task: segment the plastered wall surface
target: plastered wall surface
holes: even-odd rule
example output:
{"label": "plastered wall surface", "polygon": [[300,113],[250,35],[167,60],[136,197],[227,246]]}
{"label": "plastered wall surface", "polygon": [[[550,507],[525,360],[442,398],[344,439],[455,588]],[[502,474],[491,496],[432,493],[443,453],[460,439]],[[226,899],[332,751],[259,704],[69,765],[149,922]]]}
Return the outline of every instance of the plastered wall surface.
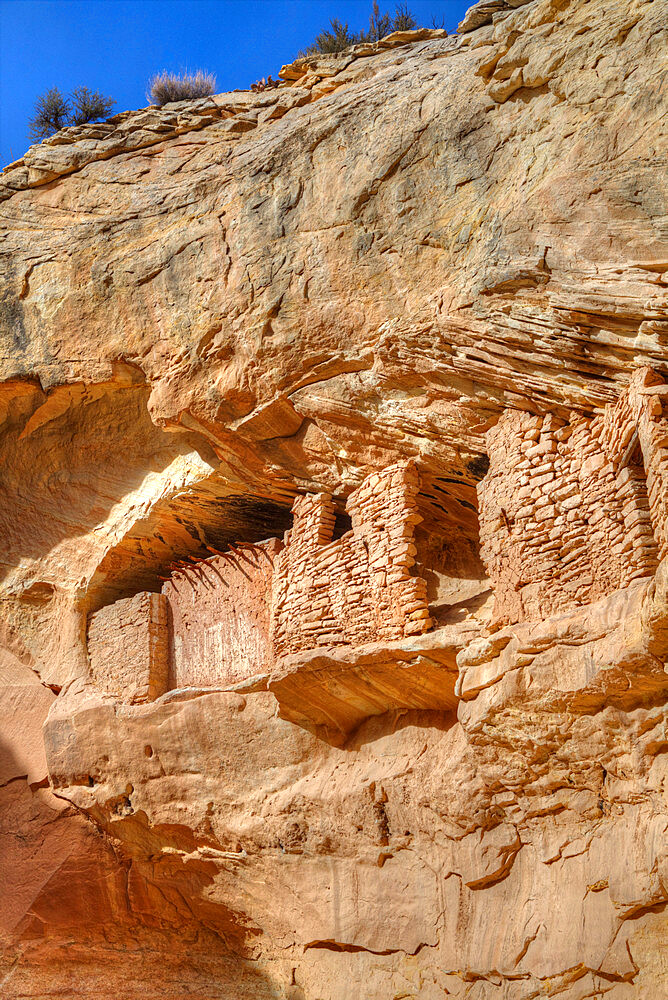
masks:
{"label": "plastered wall surface", "polygon": [[103,690],[129,703],[139,703],[154,700],[167,690],[169,658],[168,600],[161,594],[142,592],[130,598],[122,599],[90,616],[88,627],[88,648],[92,679]]}
{"label": "plastered wall surface", "polygon": [[170,688],[232,684],[267,670],[274,658],[271,636],[271,583],[275,559],[282,545],[278,540],[272,539],[266,542],[236,548],[222,555],[216,555],[172,576],[164,585],[163,592],[171,608]]}

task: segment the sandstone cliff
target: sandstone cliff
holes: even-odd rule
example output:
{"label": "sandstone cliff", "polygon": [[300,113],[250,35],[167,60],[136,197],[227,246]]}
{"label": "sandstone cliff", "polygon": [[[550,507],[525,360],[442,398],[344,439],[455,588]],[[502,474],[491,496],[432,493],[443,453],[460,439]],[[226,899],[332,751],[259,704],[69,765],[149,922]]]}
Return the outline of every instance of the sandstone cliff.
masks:
{"label": "sandstone cliff", "polygon": [[283,66],[280,88],[123,113],[105,123],[64,130],[5,169],[0,180],[0,489],[0,749],[0,993],[7,997],[212,998],[528,1000],[533,997],[657,999],[667,995],[668,672],[668,211],[666,205],[668,2],[663,0],[481,0],[453,36],[424,30]]}

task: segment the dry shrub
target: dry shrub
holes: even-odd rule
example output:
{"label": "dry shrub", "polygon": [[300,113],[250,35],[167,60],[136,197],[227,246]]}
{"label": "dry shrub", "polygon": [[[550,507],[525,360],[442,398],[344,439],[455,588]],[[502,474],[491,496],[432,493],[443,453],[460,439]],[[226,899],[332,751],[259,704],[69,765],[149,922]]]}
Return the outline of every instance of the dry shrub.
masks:
{"label": "dry shrub", "polygon": [[160,106],[173,102],[188,100],[193,100],[212,95],[216,92],[216,75],[200,70],[193,73],[185,72],[179,75],[165,71],[154,76],[149,82],[148,98],[151,102]]}
{"label": "dry shrub", "polygon": [[34,115],[29,121],[30,139],[34,142],[39,142],[66,127],[73,125],[81,125],[108,117],[117,101],[97,91],[91,91],[88,87],[82,86],[74,89],[68,98],[56,87],[51,88],[37,98],[34,108]]}
{"label": "dry shrub", "polygon": [[79,125],[109,117],[116,103],[113,99],[104,95],[99,91],[91,91],[88,87],[83,86],[73,89],[70,99],[72,107],[71,114],[71,124]]}
{"label": "dry shrub", "polygon": [[378,0],[373,0],[368,31],[352,32],[347,24],[335,19],[330,20],[330,29],[325,29],[317,35],[313,43],[299,54],[303,56],[321,53],[335,53],[344,51],[357,44],[365,42],[376,42],[392,32],[412,30],[420,27],[406,3],[396,4],[394,15],[387,12],[381,14]]}
{"label": "dry shrub", "polygon": [[29,121],[29,132],[31,141],[38,142],[51,135],[70,124],[71,105],[69,101],[56,86],[37,97],[34,108],[34,115]]}
{"label": "dry shrub", "polygon": [[304,50],[304,55],[320,53],[328,54],[344,51],[366,38],[364,33],[351,32],[347,22],[343,23],[333,18],[330,22],[330,29],[325,29],[318,34],[313,43]]}
{"label": "dry shrub", "polygon": [[250,86],[250,91],[258,93],[270,89],[274,89],[280,86],[280,80],[274,80],[271,75],[267,78],[262,78]]}

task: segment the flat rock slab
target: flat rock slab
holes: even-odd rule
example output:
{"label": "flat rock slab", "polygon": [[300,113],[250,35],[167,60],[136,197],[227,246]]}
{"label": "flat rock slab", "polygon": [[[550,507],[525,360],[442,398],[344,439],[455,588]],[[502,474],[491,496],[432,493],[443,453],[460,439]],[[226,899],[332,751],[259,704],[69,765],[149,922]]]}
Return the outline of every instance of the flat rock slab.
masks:
{"label": "flat rock slab", "polygon": [[455,683],[457,679],[456,654],[477,631],[470,623],[459,626],[447,626],[416,638],[389,643],[373,643],[355,647],[332,647],[284,657],[267,679],[267,686],[278,702],[280,717],[323,735],[329,742],[337,743],[343,740],[367,718],[397,709],[411,709],[450,712],[456,709]]}

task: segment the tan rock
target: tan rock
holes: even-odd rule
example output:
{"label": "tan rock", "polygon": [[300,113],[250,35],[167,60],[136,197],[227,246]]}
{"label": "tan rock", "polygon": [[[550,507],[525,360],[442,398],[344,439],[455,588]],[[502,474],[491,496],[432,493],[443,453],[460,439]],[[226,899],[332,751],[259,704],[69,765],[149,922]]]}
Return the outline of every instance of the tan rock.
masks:
{"label": "tan rock", "polygon": [[666,122],[666,0],[484,0],[467,12],[457,36],[423,29],[282,67],[281,86],[123,113],[106,122],[63,131],[4,169],[1,180],[0,327],[0,708],[0,992],[22,998],[214,998],[527,1000],[531,998],[653,1000],[666,995],[668,618]]}

